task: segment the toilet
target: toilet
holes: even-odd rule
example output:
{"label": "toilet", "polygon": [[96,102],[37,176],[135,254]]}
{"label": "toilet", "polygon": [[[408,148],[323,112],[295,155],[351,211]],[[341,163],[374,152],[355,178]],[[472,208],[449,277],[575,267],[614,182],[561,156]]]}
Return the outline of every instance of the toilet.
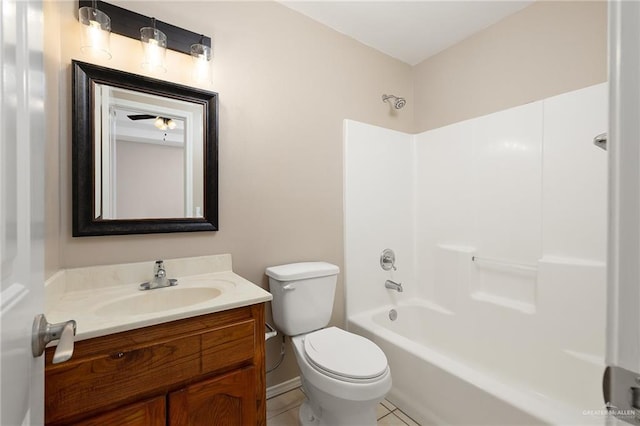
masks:
{"label": "toilet", "polygon": [[273,319],[276,325],[285,335],[291,336],[293,348],[301,374],[302,387],[307,398],[300,408],[299,419],[302,425],[324,425],[331,426],[376,425],[376,406],[391,389],[391,375],[386,356],[376,344],[366,338],[335,327],[327,327],[332,311],[336,284],[339,267],[325,262],[303,262],[270,267],[266,269],[272,296]]}

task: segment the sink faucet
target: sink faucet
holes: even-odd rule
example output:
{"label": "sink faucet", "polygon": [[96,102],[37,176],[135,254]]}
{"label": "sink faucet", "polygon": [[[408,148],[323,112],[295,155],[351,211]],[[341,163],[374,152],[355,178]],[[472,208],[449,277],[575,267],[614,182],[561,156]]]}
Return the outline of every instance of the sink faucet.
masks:
{"label": "sink faucet", "polygon": [[177,285],[177,279],[167,279],[163,260],[156,260],[154,267],[154,276],[151,281],[140,284],[139,289],[142,290],[149,290],[153,289],[160,288]]}
{"label": "sink faucet", "polygon": [[395,290],[399,292],[403,292],[403,290],[402,283],[397,283],[391,280],[386,280],[385,284],[385,288]]}

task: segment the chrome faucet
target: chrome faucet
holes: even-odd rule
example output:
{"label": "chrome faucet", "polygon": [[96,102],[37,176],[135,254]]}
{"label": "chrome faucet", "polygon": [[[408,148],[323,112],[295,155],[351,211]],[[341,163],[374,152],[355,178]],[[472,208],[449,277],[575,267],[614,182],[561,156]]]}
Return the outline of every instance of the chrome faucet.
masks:
{"label": "chrome faucet", "polygon": [[399,292],[403,292],[403,290],[402,283],[397,283],[391,280],[386,280],[385,284],[385,288],[395,290]]}
{"label": "chrome faucet", "polygon": [[166,275],[166,271],[162,260],[156,260],[154,267],[154,276],[151,281],[140,284],[139,287],[140,290],[149,290],[153,289],[160,288],[177,285],[177,279],[167,279]]}

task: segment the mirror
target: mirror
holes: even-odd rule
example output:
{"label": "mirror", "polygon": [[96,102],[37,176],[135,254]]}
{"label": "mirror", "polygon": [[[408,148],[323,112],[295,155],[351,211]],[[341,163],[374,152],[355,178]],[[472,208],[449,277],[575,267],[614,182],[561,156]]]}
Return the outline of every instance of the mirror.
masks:
{"label": "mirror", "polygon": [[73,165],[73,236],[202,231],[214,231],[218,229],[217,136],[217,94],[201,90],[77,61],[73,61]]}

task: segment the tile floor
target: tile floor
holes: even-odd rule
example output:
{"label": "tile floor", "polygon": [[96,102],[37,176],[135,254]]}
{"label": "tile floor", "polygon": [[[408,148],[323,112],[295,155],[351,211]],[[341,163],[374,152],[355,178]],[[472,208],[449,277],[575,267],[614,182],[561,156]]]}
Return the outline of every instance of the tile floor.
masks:
{"label": "tile floor", "polygon": [[[303,392],[298,388],[293,390],[269,399],[267,402],[267,426],[298,426],[298,408],[305,398]],[[377,406],[377,424],[388,426],[419,426],[419,425],[387,400],[385,400]]]}

